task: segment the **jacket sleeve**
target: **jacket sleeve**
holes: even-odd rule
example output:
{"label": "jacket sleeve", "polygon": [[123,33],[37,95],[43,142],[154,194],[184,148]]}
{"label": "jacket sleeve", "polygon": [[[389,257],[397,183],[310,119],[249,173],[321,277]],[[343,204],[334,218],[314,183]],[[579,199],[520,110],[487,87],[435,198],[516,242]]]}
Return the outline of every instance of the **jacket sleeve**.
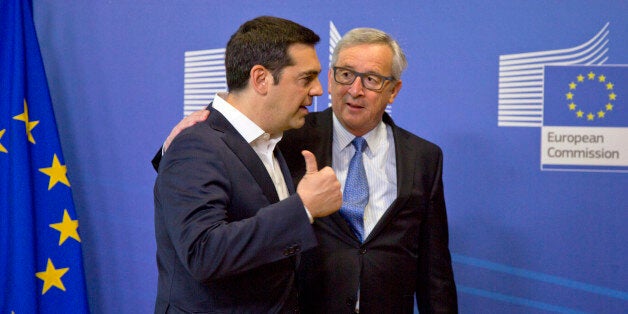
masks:
{"label": "jacket sleeve", "polygon": [[[213,141],[199,140],[199,136],[181,133],[163,157],[156,183],[155,191],[157,208],[156,219],[162,222],[168,239],[176,251],[177,257],[195,279],[204,282],[239,274],[263,265],[275,262],[316,246],[317,242],[299,196],[295,194],[277,203],[269,204],[263,195],[258,196],[255,191],[256,182],[248,180],[244,172],[231,173],[228,169],[234,168],[235,156],[224,152],[229,150],[219,140]],[[253,208],[234,208],[234,197],[254,200],[246,204]],[[233,219],[237,215],[234,211],[254,213],[243,219]]]}
{"label": "jacket sleeve", "polygon": [[420,313],[458,313],[457,296],[452,267],[451,256],[448,245],[448,227],[443,184],[442,176],[443,162],[442,152],[439,147],[435,164],[434,179],[430,194],[430,200],[427,209],[425,222],[421,227],[419,260],[417,282],[417,301]]}

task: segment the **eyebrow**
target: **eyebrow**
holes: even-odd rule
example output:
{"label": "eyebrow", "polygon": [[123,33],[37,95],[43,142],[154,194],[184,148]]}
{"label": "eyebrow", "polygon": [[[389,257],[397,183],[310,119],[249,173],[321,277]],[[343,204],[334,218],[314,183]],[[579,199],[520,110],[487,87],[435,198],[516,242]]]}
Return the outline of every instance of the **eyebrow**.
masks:
{"label": "eyebrow", "polygon": [[[337,66],[335,67],[348,69],[354,71],[358,73],[365,74],[372,74],[381,76],[386,77],[390,77],[385,75],[384,75],[378,72],[372,71],[362,72],[356,71],[354,67],[350,66]],[[391,74],[390,76],[392,76]]]}
{"label": "eyebrow", "polygon": [[319,75],[321,71],[315,70],[308,70],[310,71],[305,71],[300,73],[301,77],[302,76]]}

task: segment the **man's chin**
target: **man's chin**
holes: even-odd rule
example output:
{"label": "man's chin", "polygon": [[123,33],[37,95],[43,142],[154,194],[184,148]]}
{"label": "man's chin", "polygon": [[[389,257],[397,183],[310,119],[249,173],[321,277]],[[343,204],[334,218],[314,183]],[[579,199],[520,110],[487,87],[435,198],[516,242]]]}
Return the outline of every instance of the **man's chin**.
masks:
{"label": "man's chin", "polygon": [[305,117],[300,117],[302,118],[299,118],[295,121],[291,125],[293,129],[298,129],[302,127],[305,123]]}

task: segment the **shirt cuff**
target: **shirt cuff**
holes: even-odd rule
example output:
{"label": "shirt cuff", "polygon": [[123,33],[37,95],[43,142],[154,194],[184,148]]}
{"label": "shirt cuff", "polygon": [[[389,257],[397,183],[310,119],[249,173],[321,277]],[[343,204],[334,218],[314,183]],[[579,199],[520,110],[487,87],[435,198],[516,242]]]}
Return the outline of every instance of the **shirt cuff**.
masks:
{"label": "shirt cuff", "polygon": [[309,210],[305,205],[304,207],[305,211],[308,217],[310,223],[311,225],[314,221],[314,219]]}

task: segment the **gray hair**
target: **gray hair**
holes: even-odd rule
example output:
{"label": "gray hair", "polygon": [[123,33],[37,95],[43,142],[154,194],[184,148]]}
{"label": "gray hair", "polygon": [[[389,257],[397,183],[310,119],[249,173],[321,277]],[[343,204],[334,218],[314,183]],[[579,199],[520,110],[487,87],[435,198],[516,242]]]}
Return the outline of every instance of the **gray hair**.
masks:
{"label": "gray hair", "polygon": [[382,31],[372,28],[354,28],[345,34],[338,42],[333,52],[331,62],[332,66],[335,66],[339,54],[343,49],[362,44],[383,44],[389,46],[393,52],[392,69],[392,75],[394,79],[399,80],[403,71],[407,68],[407,61],[404,53],[400,47],[397,41],[388,34]]}

